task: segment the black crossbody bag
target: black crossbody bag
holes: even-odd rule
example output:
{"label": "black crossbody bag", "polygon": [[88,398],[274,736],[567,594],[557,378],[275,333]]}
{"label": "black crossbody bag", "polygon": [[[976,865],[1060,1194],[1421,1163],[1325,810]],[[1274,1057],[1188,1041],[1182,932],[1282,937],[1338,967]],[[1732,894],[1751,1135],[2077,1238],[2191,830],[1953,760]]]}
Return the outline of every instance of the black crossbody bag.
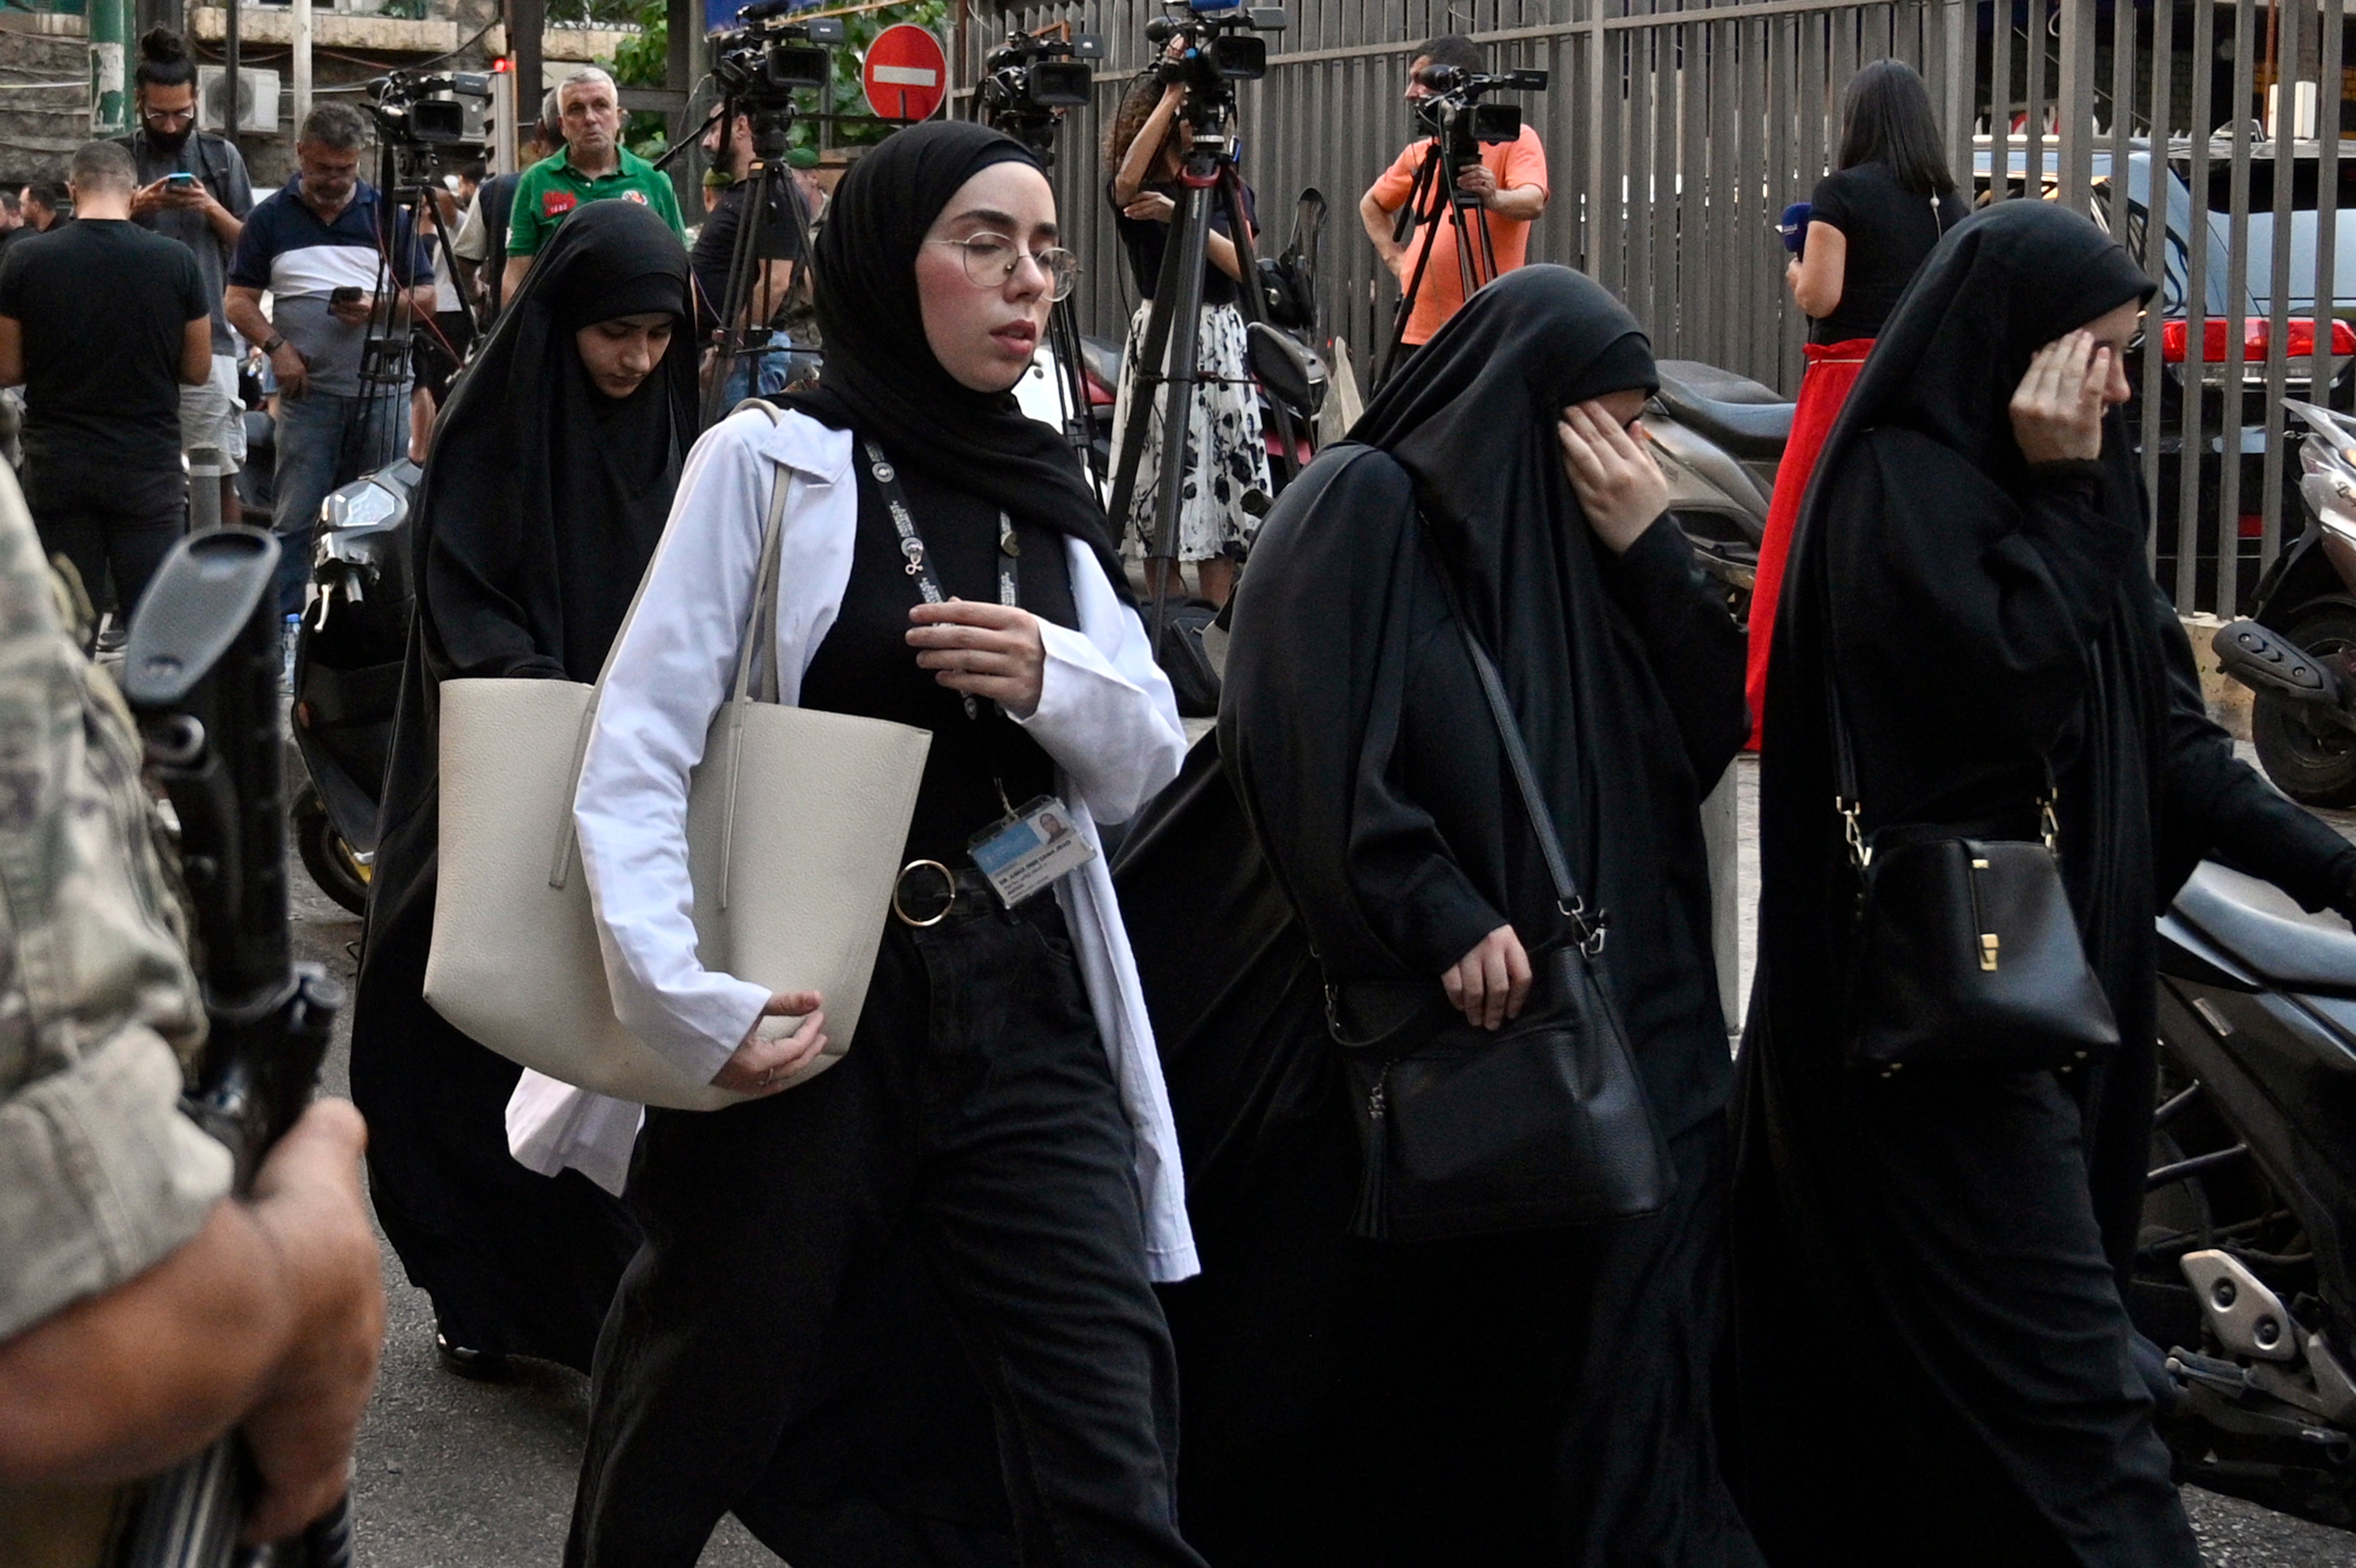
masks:
{"label": "black crossbody bag", "polygon": [[1626,1039],[1599,972],[1609,915],[1589,912],[1574,883],[1497,669],[1472,629],[1445,564],[1434,557],[1445,596],[1480,682],[1556,895],[1567,934],[1531,953],[1533,982],[1523,1013],[1494,1032],[1468,1023],[1434,981],[1327,984],[1328,1026],[1340,1046],[1362,1149],[1362,1184],[1352,1234],[1414,1241],[1636,1218],[1657,1211],[1668,1200],[1672,1179]]}
{"label": "black crossbody bag", "polygon": [[2039,839],[1972,835],[1950,826],[1891,826],[1869,836],[1860,827],[1861,799],[1855,755],[1832,657],[1826,656],[1826,708],[1837,773],[1837,807],[1858,889],[1848,1054],[1852,1067],[1890,1076],[1909,1066],[2067,1070],[2117,1046],[2120,1035],[2110,1005],[2090,966],[2059,869],[2056,790],[2049,763],[2039,801]]}

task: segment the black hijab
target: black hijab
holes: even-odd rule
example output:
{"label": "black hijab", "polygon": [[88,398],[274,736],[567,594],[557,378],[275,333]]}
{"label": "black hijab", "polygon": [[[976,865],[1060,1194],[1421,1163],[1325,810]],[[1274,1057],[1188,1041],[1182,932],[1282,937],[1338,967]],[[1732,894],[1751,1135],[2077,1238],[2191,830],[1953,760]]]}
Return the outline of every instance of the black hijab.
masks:
{"label": "black hijab", "polygon": [[1385,451],[1413,476],[1426,523],[1455,571],[1477,631],[1493,641],[1506,625],[1548,618],[1537,602],[1508,606],[1509,595],[1576,598],[1596,549],[1564,472],[1554,421],[1562,408],[1611,393],[1659,386],[1648,337],[1627,309],[1591,279],[1567,267],[1543,265],[1516,269],[1459,310],[1369,403],[1346,439]]}
{"label": "black hijab", "polygon": [[[2131,300],[2148,299],[2156,287],[2122,249],[2083,217],[2052,203],[2023,200],[2001,202],[1957,224],[1927,260],[1889,320],[1819,456],[1815,473],[1837,472],[1859,432],[1881,425],[1915,430],[1954,452],[1998,485],[2015,489],[2026,480],[2026,465],[2009,422],[2008,402],[2036,353],[2045,345]],[[2104,462],[2129,460],[2123,424],[2115,416],[2105,424]]]}
{"label": "black hijab", "polygon": [[1626,310],[1590,278],[1558,266],[1519,269],[1473,296],[1384,389],[1343,444],[1328,449],[1285,494],[1264,524],[1237,603],[1221,717],[1221,745],[1265,851],[1334,978],[1431,980],[1504,917],[1532,944],[1558,936],[1561,923],[1493,722],[1446,616],[1434,553],[1461,586],[1468,618],[1500,667],[1559,838],[1589,902],[1614,917],[1612,980],[1654,1078],[1656,1111],[1673,1132],[1722,1099],[1727,1054],[1708,956],[1708,891],[1697,802],[1741,742],[1740,633],[1703,586],[1675,526],[1654,528],[1622,559],[1597,541],[1564,475],[1556,421],[1567,404],[1656,384],[1648,342]]}
{"label": "black hijab", "polygon": [[412,548],[417,590],[379,818],[369,941],[372,955],[385,932],[403,932],[422,946],[431,912],[438,844],[438,684],[460,677],[594,679],[659,539],[684,456],[695,437],[695,353],[689,331],[676,331],[663,359],[628,399],[610,399],[590,381],[574,343],[579,327],[620,316],[662,312],[688,321],[688,262],[682,244],[649,209],[619,198],[579,208],[558,230],[459,379],[436,424],[434,447],[412,501]]}
{"label": "black hijab", "polygon": [[[557,231],[461,379],[441,419],[415,509],[422,606],[436,645],[428,650],[440,677],[541,674],[594,681],[660,535],[695,424],[696,391],[687,252],[650,208],[616,199],[580,207]],[[668,353],[630,397],[616,400],[597,389],[579,357],[574,333],[599,321],[660,312],[679,320]]]}
{"label": "black hijab", "polygon": [[1117,593],[1129,598],[1126,579],[1106,528],[1102,508],[1071,447],[1058,432],[1022,413],[1012,393],[987,394],[961,386],[937,363],[925,335],[914,265],[926,233],[957,191],[977,174],[1001,162],[1041,166],[1026,147],[1000,133],[966,122],[936,122],[897,132],[854,164],[837,188],[812,251],[815,310],[826,354],[819,389],[779,400],[833,427],[873,436],[899,462],[920,464],[956,487],[1014,515],[1083,542],[1097,555]]}

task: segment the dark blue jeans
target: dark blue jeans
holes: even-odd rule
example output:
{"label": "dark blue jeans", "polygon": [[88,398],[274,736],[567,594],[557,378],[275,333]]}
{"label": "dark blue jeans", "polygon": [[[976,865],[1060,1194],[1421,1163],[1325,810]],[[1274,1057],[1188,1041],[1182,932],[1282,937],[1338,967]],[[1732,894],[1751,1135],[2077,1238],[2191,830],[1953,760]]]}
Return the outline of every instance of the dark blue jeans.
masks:
{"label": "dark blue jeans", "polygon": [[315,391],[280,397],[276,418],[273,529],[283,551],[277,572],[280,614],[300,613],[311,568],[312,547],[325,498],[335,490],[392,462],[403,451],[409,405],[406,385],[356,397]]}
{"label": "dark blue jeans", "polygon": [[[809,1426],[873,1425],[874,1409],[844,1409],[837,1380],[879,1312],[872,1282],[909,1248],[920,1258],[982,1390],[1020,1560],[1030,1568],[1202,1568],[1174,1524],[1175,1371],[1167,1328],[1149,1281],[1131,1135],[1054,896],[1043,893],[1012,914],[982,894],[926,930],[891,923],[849,1056],[805,1086],[716,1113],[650,1112],[626,1197],[647,1236],[605,1322],[595,1359],[590,1430],[565,1561],[575,1568],[690,1568],[722,1514],[733,1510],[797,1567],[841,1560],[766,1528],[830,1487],[809,1473],[834,1445]],[[909,1398],[897,1444],[921,1449],[932,1414],[921,1391]],[[831,1488],[856,1490],[878,1478],[855,1465]],[[926,1356],[919,1344],[885,1348],[885,1361]],[[969,1462],[988,1468],[988,1435]],[[909,1545],[883,1562],[920,1561]]]}

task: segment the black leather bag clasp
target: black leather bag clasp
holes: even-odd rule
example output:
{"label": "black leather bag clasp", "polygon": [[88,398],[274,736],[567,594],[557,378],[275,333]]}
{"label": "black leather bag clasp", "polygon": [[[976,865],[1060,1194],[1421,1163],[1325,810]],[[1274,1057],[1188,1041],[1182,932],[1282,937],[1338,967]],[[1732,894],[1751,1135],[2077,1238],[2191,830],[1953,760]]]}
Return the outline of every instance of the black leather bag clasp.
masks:
{"label": "black leather bag clasp", "polygon": [[1438,981],[1328,985],[1328,1025],[1341,1046],[1361,1143],[1362,1180],[1353,1234],[1414,1241],[1634,1218],[1657,1211],[1668,1200],[1671,1179],[1653,1115],[1600,970],[1609,916],[1588,911],[1574,884],[1497,669],[1472,630],[1444,562],[1433,560],[1553,885],[1569,936],[1534,951],[1532,988],[1521,1015],[1493,1032],[1472,1024],[1448,1003]]}

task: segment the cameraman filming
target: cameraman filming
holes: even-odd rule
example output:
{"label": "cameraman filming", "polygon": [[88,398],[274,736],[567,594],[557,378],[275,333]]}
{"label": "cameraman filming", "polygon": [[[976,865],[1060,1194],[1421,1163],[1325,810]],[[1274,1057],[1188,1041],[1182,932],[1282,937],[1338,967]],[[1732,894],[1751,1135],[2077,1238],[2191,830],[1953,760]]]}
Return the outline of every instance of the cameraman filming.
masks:
{"label": "cameraman filming", "polygon": [[[1430,254],[1402,338],[1399,360],[1427,341],[1464,303],[1454,229],[1439,202],[1418,213],[1403,242],[1396,234],[1397,215],[1413,190],[1416,176],[1435,138],[1428,136],[1410,144],[1363,195],[1358,209],[1371,242],[1403,290],[1408,286],[1428,238],[1415,229],[1430,224]],[[1481,144],[1479,160],[1457,172],[1455,187],[1480,199],[1477,219],[1488,231],[1499,275],[1525,265],[1529,226],[1544,213],[1549,195],[1545,151],[1535,131],[1525,123],[1515,142]],[[1413,110],[1439,94],[1430,78],[1455,72],[1478,75],[1485,67],[1480,47],[1465,37],[1448,34],[1430,40],[1410,65],[1404,98]]]}
{"label": "cameraman filming", "polygon": [[[714,168],[731,179],[704,220],[691,253],[700,335],[708,346],[720,326],[731,270],[749,204],[759,183],[752,114],[740,112],[707,130],[703,144]],[[802,251],[801,234],[810,220],[798,179],[790,175],[774,185],[756,238],[757,263],[736,319],[726,324],[732,333],[761,325],[774,326],[787,301]],[[764,352],[729,357],[707,373],[724,373],[729,382],[722,406],[731,408],[748,397],[769,397],[784,390],[798,375],[787,332],[773,331]]]}
{"label": "cameraman filming", "polygon": [[48,1562],[79,1528],[91,1558],[108,1523],[102,1487],[156,1473],[241,1428],[262,1481],[249,1540],[282,1539],[321,1514],[344,1493],[356,1427],[374,1378],[384,1310],[379,1259],[359,1186],[359,1117],[342,1101],[315,1105],[261,1166],[250,1199],[230,1198],[230,1155],[179,1110],[185,1063],[205,1034],[205,1013],[153,830],[153,808],[133,765],[140,745],[113,686],[86,660],[15,487],[0,481],[0,716],[11,741],[11,809],[0,818],[0,1562]]}

